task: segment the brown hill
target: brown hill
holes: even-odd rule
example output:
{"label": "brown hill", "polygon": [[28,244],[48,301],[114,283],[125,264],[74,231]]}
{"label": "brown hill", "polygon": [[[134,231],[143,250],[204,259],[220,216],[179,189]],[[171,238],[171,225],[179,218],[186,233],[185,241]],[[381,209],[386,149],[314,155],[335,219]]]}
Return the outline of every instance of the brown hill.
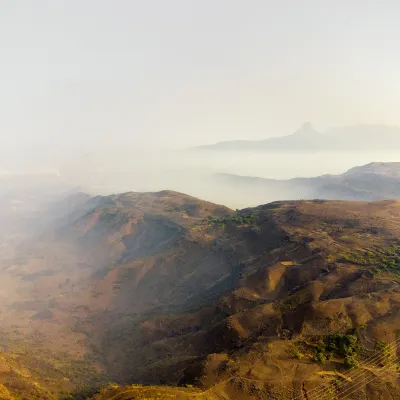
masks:
{"label": "brown hill", "polygon": [[[242,211],[241,215],[254,215],[254,222],[242,224],[240,218],[211,221],[202,228],[244,265],[237,288],[212,305],[188,314],[160,316],[143,321],[128,329],[124,320],[114,325],[104,344],[117,355],[117,347],[123,347],[127,361],[119,353],[118,359],[125,372],[130,371],[131,379],[149,383],[187,383],[201,385],[210,398],[238,399],[263,398],[289,399],[294,397],[313,398],[313,394],[333,392],[330,398],[340,398],[355,389],[370,399],[400,396],[395,366],[397,346],[388,347],[398,338],[399,321],[398,308],[400,299],[398,271],[400,267],[400,224],[400,202],[359,203],[310,201],[278,203]],[[389,361],[385,361],[381,347],[386,349]]]}
{"label": "brown hill", "polygon": [[279,202],[237,212],[178,193],[168,191],[151,194],[130,193],[93,199],[79,207],[50,234],[19,249],[20,258],[2,266],[9,289],[19,278],[16,295],[3,297],[2,324],[25,335],[39,332],[48,349],[58,352],[62,348],[65,354],[112,379],[124,383],[196,385],[197,389],[159,387],[109,388],[98,394],[97,399],[157,398],[260,399],[326,398],[314,394],[332,392],[332,398],[340,398],[354,389],[368,399],[397,398],[400,394],[396,379],[396,341],[399,328],[400,203],[393,201],[370,203],[334,201]]}
{"label": "brown hill", "polygon": [[61,374],[69,383],[64,387],[80,386],[85,383],[92,384],[89,378],[103,371],[102,349],[94,352],[90,350],[106,332],[109,324],[123,317],[136,318],[138,314],[157,308],[166,309],[187,306],[186,301],[190,296],[192,305],[203,302],[203,296],[216,297],[224,287],[226,292],[235,286],[228,272],[230,266],[223,254],[210,254],[209,239],[196,231],[190,232],[191,227],[209,217],[217,218],[232,212],[227,208],[209,203],[178,193],[165,191],[153,194],[147,193],[138,194],[132,193],[91,199],[84,203],[74,198],[74,211],[67,216],[63,215],[71,204],[71,200],[52,208],[60,218],[55,218],[54,230],[34,241],[30,238],[1,260],[2,281],[0,287],[2,328],[9,341],[25,338],[32,346],[32,351],[39,354],[43,348],[47,349],[46,358],[52,365],[60,354],[64,354],[64,364],[77,363],[79,368],[71,367],[72,371],[79,372],[72,378],[62,365]]}

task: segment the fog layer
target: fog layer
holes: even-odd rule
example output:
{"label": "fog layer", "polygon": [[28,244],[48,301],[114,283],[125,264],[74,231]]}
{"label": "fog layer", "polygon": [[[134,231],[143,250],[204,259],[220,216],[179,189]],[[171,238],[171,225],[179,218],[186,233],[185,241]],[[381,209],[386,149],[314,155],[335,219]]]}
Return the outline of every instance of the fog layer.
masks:
{"label": "fog layer", "polygon": [[166,189],[179,191],[234,208],[244,207],[281,199],[296,199],[302,196],[297,193],[282,193],[276,192],[259,194],[243,193],[243,195],[228,192],[213,181],[213,175],[221,173],[226,173],[275,179],[288,179],[296,177],[312,177],[327,174],[340,174],[353,167],[371,162],[389,162],[398,161],[398,152],[372,153],[317,152],[296,154],[290,153],[206,152],[156,150],[134,151],[122,150],[117,154],[108,153],[90,154],[76,157],[73,161],[66,161],[59,169],[61,178],[71,184],[79,185],[88,192],[105,194],[129,191],[156,191]]}

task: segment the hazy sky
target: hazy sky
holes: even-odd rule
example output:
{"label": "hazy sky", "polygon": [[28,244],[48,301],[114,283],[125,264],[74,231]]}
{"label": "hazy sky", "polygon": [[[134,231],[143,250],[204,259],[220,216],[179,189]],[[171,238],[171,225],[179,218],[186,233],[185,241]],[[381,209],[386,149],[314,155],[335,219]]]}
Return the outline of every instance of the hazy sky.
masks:
{"label": "hazy sky", "polygon": [[275,134],[291,134],[303,121],[312,121],[319,130],[335,124],[380,123],[400,125],[400,23],[400,1],[338,0],[102,0],[0,0],[0,80],[0,145],[3,149],[13,145],[46,149],[50,152],[57,148],[105,149],[109,146],[128,148],[135,145],[146,146],[153,142],[166,147],[180,147],[239,138],[260,138]]}

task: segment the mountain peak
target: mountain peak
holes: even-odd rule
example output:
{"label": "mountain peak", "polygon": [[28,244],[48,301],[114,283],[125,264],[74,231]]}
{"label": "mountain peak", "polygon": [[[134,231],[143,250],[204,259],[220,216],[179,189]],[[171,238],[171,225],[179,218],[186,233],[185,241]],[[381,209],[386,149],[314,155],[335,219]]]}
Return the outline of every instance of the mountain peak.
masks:
{"label": "mountain peak", "polygon": [[302,130],[314,130],[313,126],[312,126],[311,122],[305,122],[301,127]]}
{"label": "mountain peak", "polygon": [[319,133],[314,129],[314,128],[310,122],[306,122],[302,124],[302,126],[294,133],[297,135],[304,135],[308,136],[309,135],[314,135]]}

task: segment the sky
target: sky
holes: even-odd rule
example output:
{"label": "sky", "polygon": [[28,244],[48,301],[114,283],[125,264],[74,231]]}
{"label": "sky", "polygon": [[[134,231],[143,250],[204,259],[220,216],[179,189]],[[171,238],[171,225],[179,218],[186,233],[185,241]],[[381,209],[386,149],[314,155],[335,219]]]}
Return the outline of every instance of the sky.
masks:
{"label": "sky", "polygon": [[0,0],[0,145],[4,159],[28,158],[40,160],[58,152],[78,151],[84,152],[113,150],[123,152],[153,146],[163,148],[181,148],[233,139],[257,139],[292,133],[305,121],[311,121],[318,130],[335,125],[374,123],[400,125],[400,81],[397,77],[400,70],[400,3],[396,1],[340,0],[145,0]]}

